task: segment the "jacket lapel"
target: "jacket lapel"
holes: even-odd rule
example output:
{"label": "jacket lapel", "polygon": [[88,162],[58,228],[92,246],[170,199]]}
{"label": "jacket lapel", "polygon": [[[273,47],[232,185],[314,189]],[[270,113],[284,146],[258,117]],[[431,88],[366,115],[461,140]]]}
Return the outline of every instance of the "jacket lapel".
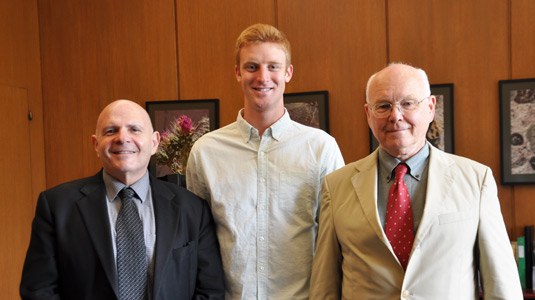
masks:
{"label": "jacket lapel", "polygon": [[454,161],[450,159],[447,155],[431,145],[430,146],[430,153],[428,175],[429,173],[426,194],[425,206],[418,230],[415,237],[413,249],[419,245],[425,237],[441,212],[444,202],[448,197],[450,191],[449,187],[451,187],[454,181],[456,174],[454,166]]}
{"label": "jacket lapel", "polygon": [[92,180],[79,190],[86,196],[79,200],[77,204],[80,212],[99,259],[110,284],[118,296],[117,283],[117,277],[111,237],[111,233],[106,202],[105,187],[102,177],[102,171],[93,176]]}
{"label": "jacket lapel", "polygon": [[[390,249],[392,249],[388,241],[381,225],[380,226],[377,210],[377,157],[378,149],[372,153],[372,154],[357,162],[355,166],[357,174],[352,177],[351,180],[361,206],[363,209],[370,225],[382,242]],[[368,199],[373,199],[373,201],[369,201]]]}
{"label": "jacket lapel", "polygon": [[171,252],[173,240],[177,234],[178,225],[180,221],[179,218],[180,214],[177,202],[173,201],[175,194],[161,181],[156,179],[151,175],[150,179],[151,183],[152,195],[154,208],[157,236],[155,250],[154,281],[153,299],[157,299],[158,293],[161,287],[162,277],[165,272],[166,265]]}

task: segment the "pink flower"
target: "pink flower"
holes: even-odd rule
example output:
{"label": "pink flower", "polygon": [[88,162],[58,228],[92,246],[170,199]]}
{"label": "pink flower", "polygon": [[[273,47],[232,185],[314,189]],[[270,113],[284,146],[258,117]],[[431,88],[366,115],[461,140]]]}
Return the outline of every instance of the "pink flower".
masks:
{"label": "pink flower", "polygon": [[168,138],[170,134],[170,132],[171,131],[168,130],[164,131],[161,135],[162,138]]}
{"label": "pink flower", "polygon": [[209,117],[203,116],[199,121],[194,123],[190,118],[184,115],[182,115],[170,123],[170,128],[161,134],[161,140],[156,155],[155,153],[156,163],[159,165],[170,167],[172,173],[177,174],[185,174],[188,158],[192,145],[204,134],[209,131]]}
{"label": "pink flower", "polygon": [[190,118],[184,115],[183,115],[179,117],[178,122],[182,132],[187,134],[192,132],[193,123]]}

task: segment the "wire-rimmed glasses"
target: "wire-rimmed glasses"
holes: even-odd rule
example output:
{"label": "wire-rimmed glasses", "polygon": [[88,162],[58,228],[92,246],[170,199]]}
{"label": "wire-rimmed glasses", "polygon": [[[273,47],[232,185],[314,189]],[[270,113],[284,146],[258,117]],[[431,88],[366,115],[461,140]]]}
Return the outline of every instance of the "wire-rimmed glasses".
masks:
{"label": "wire-rimmed glasses", "polygon": [[420,100],[410,99],[403,99],[397,103],[393,103],[386,101],[379,101],[370,107],[370,108],[376,118],[383,118],[388,117],[391,113],[394,105],[403,114],[410,113],[414,111],[419,108],[419,104],[431,96],[427,96]]}

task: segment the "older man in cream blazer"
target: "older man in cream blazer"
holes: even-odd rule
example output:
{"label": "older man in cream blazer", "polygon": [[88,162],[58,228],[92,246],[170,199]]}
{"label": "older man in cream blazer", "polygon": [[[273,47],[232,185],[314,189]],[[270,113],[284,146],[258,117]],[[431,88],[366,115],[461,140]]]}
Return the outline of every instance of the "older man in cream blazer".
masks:
{"label": "older man in cream blazer", "polygon": [[[366,109],[369,124],[381,147],[365,158],[350,164],[326,176],[323,185],[318,238],[311,280],[311,299],[433,299],[479,299],[478,270],[485,299],[522,299],[518,273],[501,213],[496,184],[490,168],[471,160],[443,152],[426,142],[425,137],[427,126],[433,118],[436,99],[429,94],[429,84],[424,71],[402,64],[392,64],[369,79]],[[409,172],[404,178],[408,183],[416,232],[405,270],[385,233],[385,192],[389,187],[384,184],[393,177],[391,170],[400,162],[409,165]]]}

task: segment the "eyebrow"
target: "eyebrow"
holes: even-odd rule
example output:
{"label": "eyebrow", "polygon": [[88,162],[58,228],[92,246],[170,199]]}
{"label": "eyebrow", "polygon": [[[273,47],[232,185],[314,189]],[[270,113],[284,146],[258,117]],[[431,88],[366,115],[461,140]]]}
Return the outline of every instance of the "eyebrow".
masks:
{"label": "eyebrow", "polygon": [[[411,94],[405,96],[397,98],[398,99],[400,99],[397,101],[410,100],[420,100],[415,95]],[[375,102],[393,102],[393,100],[388,98],[377,98],[379,99]]]}
{"label": "eyebrow", "polygon": [[[135,128],[137,128],[143,130],[146,128],[141,124],[137,123],[130,123],[125,125],[128,129]],[[102,132],[104,132],[110,129],[116,129],[122,127],[124,127],[123,126],[112,124],[108,125],[106,125],[102,127]]]}
{"label": "eyebrow", "polygon": [[[272,65],[282,65],[286,63],[284,62],[272,61],[268,61],[268,62],[264,64]],[[257,61],[252,61],[252,60],[250,61],[246,61],[242,64],[245,65],[251,64],[260,65],[265,63],[261,63]]]}

